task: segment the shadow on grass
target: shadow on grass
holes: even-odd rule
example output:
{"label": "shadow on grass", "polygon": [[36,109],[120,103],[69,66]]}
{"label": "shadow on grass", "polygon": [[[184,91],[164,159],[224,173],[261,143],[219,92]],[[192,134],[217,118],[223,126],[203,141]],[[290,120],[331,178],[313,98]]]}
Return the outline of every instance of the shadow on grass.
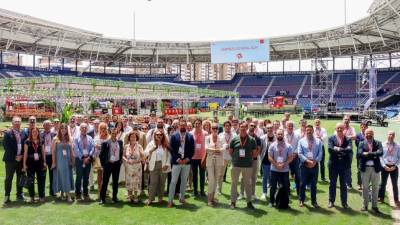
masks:
{"label": "shadow on grass", "polygon": [[335,214],[335,213],[331,211],[324,208],[319,207],[317,208],[312,207],[306,204],[303,206],[309,210],[309,211],[313,213],[317,213],[326,215],[330,215]]}
{"label": "shadow on grass", "polygon": [[194,204],[188,203],[183,204],[185,205],[175,205],[175,209],[182,210],[184,210],[194,212],[198,210],[199,208],[200,207]]}
{"label": "shadow on grass", "polygon": [[287,209],[280,209],[276,208],[276,210],[280,213],[293,215],[295,216],[301,214],[302,212],[289,206],[289,208]]}

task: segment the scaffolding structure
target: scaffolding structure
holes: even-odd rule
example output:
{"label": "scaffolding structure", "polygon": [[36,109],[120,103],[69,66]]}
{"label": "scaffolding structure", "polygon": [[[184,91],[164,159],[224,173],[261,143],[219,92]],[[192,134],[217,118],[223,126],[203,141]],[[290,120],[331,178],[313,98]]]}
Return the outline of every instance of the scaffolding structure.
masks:
{"label": "scaffolding structure", "polygon": [[358,116],[366,115],[364,114],[368,111],[366,110],[375,111],[377,106],[376,89],[377,83],[377,79],[371,79],[371,70],[375,68],[371,58],[370,60],[367,59],[369,58],[365,57],[359,60],[359,68],[357,72],[356,87],[357,106]]}
{"label": "scaffolding structure", "polygon": [[334,87],[333,71],[329,69],[328,65],[334,61],[331,59],[316,59],[312,61],[312,68],[315,68],[315,71],[311,75],[311,112],[326,113],[328,112],[328,104],[330,100]]}

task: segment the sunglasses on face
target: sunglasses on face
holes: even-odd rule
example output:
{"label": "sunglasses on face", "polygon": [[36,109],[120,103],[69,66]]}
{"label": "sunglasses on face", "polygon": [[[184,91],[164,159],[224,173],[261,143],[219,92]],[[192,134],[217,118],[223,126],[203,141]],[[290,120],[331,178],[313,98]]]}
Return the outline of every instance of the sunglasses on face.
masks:
{"label": "sunglasses on face", "polygon": [[219,128],[217,127],[212,127],[213,130],[217,130]]}
{"label": "sunglasses on face", "polygon": [[162,134],[156,134],[157,137],[161,137],[165,135]]}

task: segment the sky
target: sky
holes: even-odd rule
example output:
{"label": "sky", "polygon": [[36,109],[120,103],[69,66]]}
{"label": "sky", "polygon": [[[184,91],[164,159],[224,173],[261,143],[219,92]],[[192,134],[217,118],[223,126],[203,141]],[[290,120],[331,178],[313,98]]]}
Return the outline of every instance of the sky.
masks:
{"label": "sky", "polygon": [[[344,0],[150,0],[115,0],[111,1],[97,0],[1,0],[0,8],[25,14],[42,19],[103,34],[108,37],[133,39],[133,15],[135,11],[135,35],[137,40],[174,41],[207,41],[264,38],[281,36],[322,30],[344,25]],[[347,19],[348,23],[354,22],[368,15],[367,10],[374,0],[347,0]]]}

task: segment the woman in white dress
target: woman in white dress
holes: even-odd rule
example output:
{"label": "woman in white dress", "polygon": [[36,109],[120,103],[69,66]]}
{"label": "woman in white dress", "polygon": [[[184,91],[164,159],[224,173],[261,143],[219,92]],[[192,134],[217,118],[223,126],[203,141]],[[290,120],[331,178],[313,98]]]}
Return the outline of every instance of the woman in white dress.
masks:
{"label": "woman in white dress", "polygon": [[103,122],[99,124],[99,134],[94,137],[95,149],[94,158],[93,169],[97,171],[97,175],[98,195],[100,195],[102,183],[103,170],[100,161],[99,155],[101,150],[101,146],[103,142],[107,141],[109,137],[107,124]]}
{"label": "woman in white dress", "polygon": [[216,188],[218,183],[219,173],[221,172],[220,168],[224,165],[223,152],[223,141],[218,135],[218,124],[214,122],[211,126],[211,135],[207,136],[206,143],[206,150],[207,154],[206,161],[206,165],[208,177],[208,205],[213,206],[216,204],[217,200],[215,197]]}

